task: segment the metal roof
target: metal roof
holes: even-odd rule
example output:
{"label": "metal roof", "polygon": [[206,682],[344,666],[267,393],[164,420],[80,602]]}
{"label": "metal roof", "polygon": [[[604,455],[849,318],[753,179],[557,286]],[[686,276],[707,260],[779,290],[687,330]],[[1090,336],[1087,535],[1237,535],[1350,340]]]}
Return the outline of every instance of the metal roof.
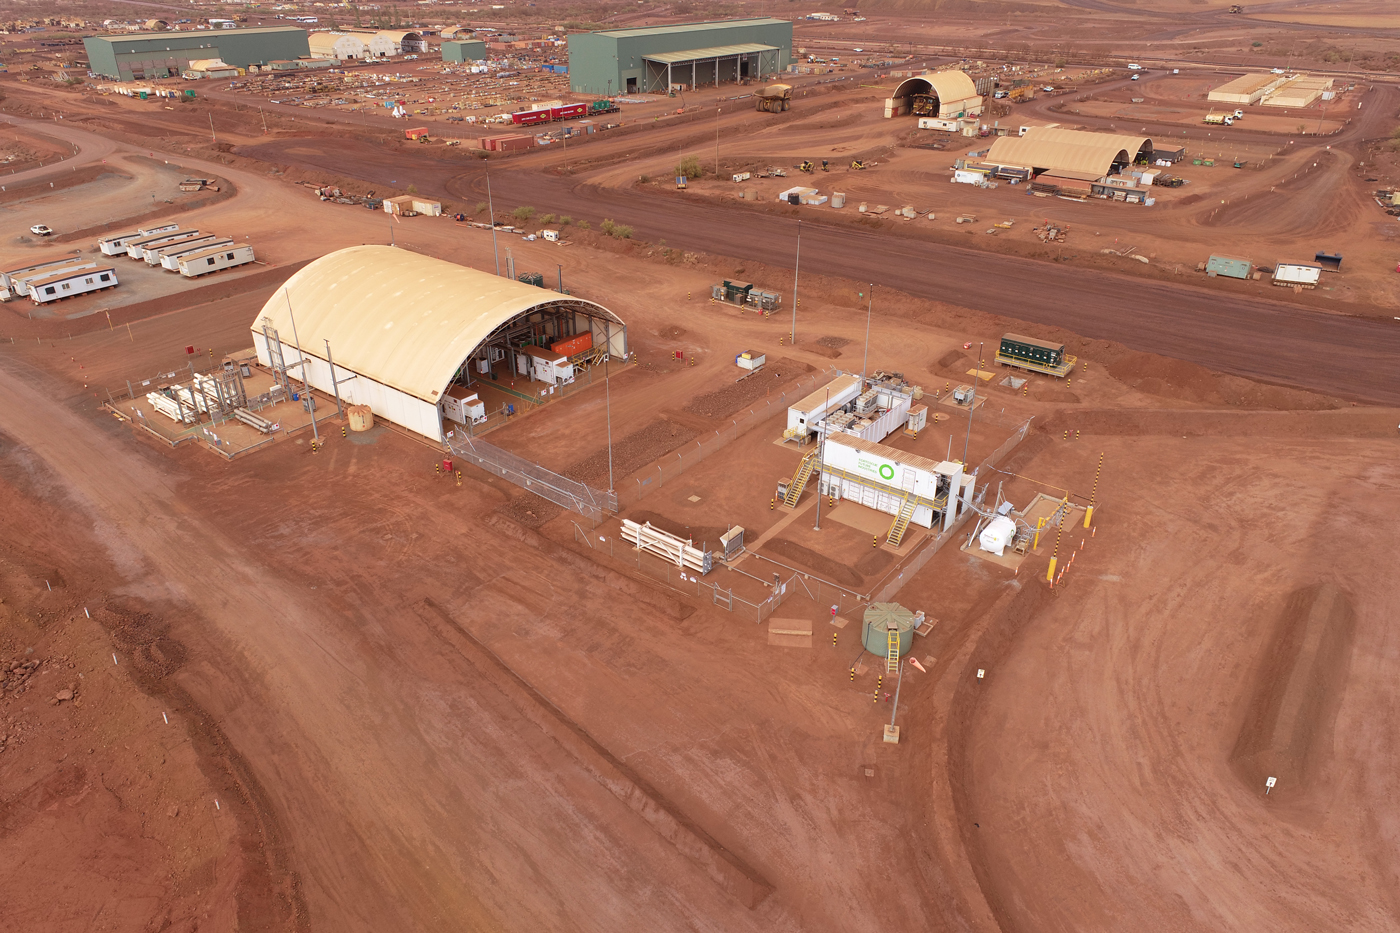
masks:
{"label": "metal roof", "polygon": [[1152,150],[1152,140],[1148,137],[1137,137],[1039,126],[1029,128],[1025,135],[1001,137],[994,141],[985,159],[988,163],[1037,169],[1096,173],[1099,177],[1107,174],[1114,163],[1122,158],[1132,161],[1142,149]]}
{"label": "metal roof", "polygon": [[646,60],[663,64],[669,64],[727,57],[746,54],[778,50],[775,46],[753,43],[679,51],[645,54],[641,57]]}
{"label": "metal roof", "polygon": [[973,82],[964,72],[955,70],[924,74],[904,79],[891,96],[896,99],[916,92],[917,83],[924,83],[936,95],[941,102],[956,102],[979,96]]}
{"label": "metal roof", "polygon": [[322,359],[328,339],[336,365],[434,404],[461,366],[497,327],[536,309],[584,307],[589,313],[622,324],[618,317],[600,305],[395,247],[373,245],[341,249],[314,261],[295,273],[267,302],[249,329],[261,334],[262,319],[268,316],[284,344],[296,345],[296,335],[307,334],[306,352]]}
{"label": "metal roof", "polygon": [[1213,89],[1211,93],[1235,95],[1249,95],[1261,89],[1280,83],[1283,79],[1279,76],[1267,73],[1247,73]]}
{"label": "metal roof", "polygon": [[937,472],[941,464],[926,457],[882,444],[866,440],[857,436],[840,433],[830,433],[824,438],[827,443],[845,447],[877,456],[930,473]]}
{"label": "metal roof", "polygon": [[811,394],[790,406],[794,410],[802,414],[809,414],[821,408],[827,404],[831,395],[841,393],[857,386],[860,380],[856,376],[843,374],[824,386],[818,388]]}
{"label": "metal roof", "polygon": [[617,38],[638,37],[751,26],[792,25],[788,19],[764,18],[708,21],[660,26],[655,26],[599,31],[595,34]]}

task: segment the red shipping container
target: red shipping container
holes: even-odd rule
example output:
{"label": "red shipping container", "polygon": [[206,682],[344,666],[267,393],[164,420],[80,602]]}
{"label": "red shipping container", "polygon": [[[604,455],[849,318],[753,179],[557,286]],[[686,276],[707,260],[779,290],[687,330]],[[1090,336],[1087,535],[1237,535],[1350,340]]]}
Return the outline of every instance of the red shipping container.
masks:
{"label": "red shipping container", "polygon": [[558,120],[577,118],[587,113],[587,104],[572,104],[563,106],[552,108],[550,112],[553,119]]}
{"label": "red shipping container", "polygon": [[591,331],[553,344],[549,348],[554,352],[569,357],[573,356],[591,349],[593,345]]}
{"label": "red shipping container", "polygon": [[518,112],[511,115],[513,122],[518,125],[531,125],[548,122],[552,119],[552,111],[548,109],[537,110]]}

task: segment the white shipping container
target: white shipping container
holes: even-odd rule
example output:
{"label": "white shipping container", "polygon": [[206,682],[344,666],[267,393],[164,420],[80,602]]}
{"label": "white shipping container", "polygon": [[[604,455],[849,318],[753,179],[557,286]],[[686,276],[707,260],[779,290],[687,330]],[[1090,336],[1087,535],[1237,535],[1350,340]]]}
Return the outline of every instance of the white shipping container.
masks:
{"label": "white shipping container", "polygon": [[840,408],[857,397],[860,392],[860,377],[852,375],[842,375],[825,386],[819,388],[808,396],[791,406],[788,411],[787,429],[810,435],[816,430],[816,426],[827,414]]}
{"label": "white shipping container", "polygon": [[426,216],[440,216],[442,213],[442,208],[440,202],[415,199],[411,203],[411,208],[420,214]]}
{"label": "white shipping container", "polygon": [[93,268],[64,272],[30,282],[30,297],[37,304],[44,303],[116,286],[118,283],[115,271],[112,267],[96,267],[94,263]]}
{"label": "white shipping container", "polygon": [[0,285],[18,293],[17,283],[20,278],[31,277],[36,273],[49,274],[68,268],[81,261],[75,256],[70,255],[61,259],[48,261],[10,269],[0,273]]}
{"label": "white shipping container", "polygon": [[465,387],[453,385],[442,399],[443,414],[450,420],[463,425],[483,423],[486,419],[485,405],[479,398],[478,394]]}
{"label": "white shipping container", "polygon": [[986,177],[984,173],[959,169],[954,172],[953,182],[958,183],[978,185],[985,181]]}
{"label": "white shipping container", "polygon": [[746,351],[736,357],[736,365],[740,368],[748,370],[755,370],[763,366],[766,361],[766,355],[752,351]]}
{"label": "white shipping container", "polygon": [[[825,440],[822,458],[824,468],[834,471],[823,475],[821,494],[837,493],[844,499],[850,499],[887,514],[897,515],[903,506],[906,493],[935,503],[942,494],[954,500],[962,479],[962,465],[954,462],[936,462],[920,456],[855,437],[835,433]],[[929,505],[921,505],[914,510],[912,522],[923,527],[932,527],[934,512]],[[947,516],[944,527],[951,522],[952,510],[944,509]]]}
{"label": "white shipping container", "polygon": [[527,347],[517,353],[517,372],[522,375],[529,375],[531,379],[552,384],[561,384],[574,382],[574,369],[566,356],[547,349],[533,346]]}
{"label": "white shipping container", "polygon": [[1273,284],[1284,286],[1300,285],[1304,287],[1314,287],[1318,282],[1322,271],[1320,266],[1311,264],[1277,263],[1273,277]]}
{"label": "white shipping container", "polygon": [[208,273],[248,263],[255,260],[253,249],[247,245],[228,248],[221,247],[210,250],[202,251],[180,258],[179,263],[180,273],[187,277],[195,277]]}

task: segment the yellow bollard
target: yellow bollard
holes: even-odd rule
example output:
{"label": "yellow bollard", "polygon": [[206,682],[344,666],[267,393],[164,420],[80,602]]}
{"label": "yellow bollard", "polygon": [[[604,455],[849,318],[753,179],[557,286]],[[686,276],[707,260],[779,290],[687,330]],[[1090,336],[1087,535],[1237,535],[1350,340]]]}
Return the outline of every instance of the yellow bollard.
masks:
{"label": "yellow bollard", "polygon": [[1083,527],[1087,529],[1090,528],[1094,508],[1092,505],[1087,507]]}
{"label": "yellow bollard", "polygon": [[1036,532],[1033,541],[1032,548],[1033,550],[1038,548],[1038,544],[1041,531],[1043,528],[1045,519],[1042,517],[1037,520]]}
{"label": "yellow bollard", "polygon": [[1055,576],[1055,572],[1057,564],[1057,557],[1052,557],[1049,564],[1046,580],[1053,583]]}

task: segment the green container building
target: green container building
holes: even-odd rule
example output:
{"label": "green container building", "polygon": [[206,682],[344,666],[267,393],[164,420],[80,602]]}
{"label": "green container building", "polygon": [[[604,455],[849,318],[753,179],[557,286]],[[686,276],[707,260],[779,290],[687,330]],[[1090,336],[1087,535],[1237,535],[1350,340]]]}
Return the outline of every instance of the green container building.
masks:
{"label": "green container building", "polygon": [[178,76],[196,60],[219,59],[233,66],[245,68],[253,64],[310,57],[308,32],[298,27],[284,26],[169,32],[134,33],[120,35],[85,37],[84,42],[90,72],[117,80],[138,80]]}
{"label": "green container building", "polygon": [[667,93],[673,85],[687,89],[748,81],[763,82],[788,68],[792,60],[793,27],[791,21],[771,18],[757,18],[599,31],[568,36],[570,89],[576,93],[610,96],[633,93]]}
{"label": "green container building", "polygon": [[486,42],[478,40],[453,40],[443,42],[441,48],[441,54],[443,62],[456,63],[477,62],[487,60]]}

